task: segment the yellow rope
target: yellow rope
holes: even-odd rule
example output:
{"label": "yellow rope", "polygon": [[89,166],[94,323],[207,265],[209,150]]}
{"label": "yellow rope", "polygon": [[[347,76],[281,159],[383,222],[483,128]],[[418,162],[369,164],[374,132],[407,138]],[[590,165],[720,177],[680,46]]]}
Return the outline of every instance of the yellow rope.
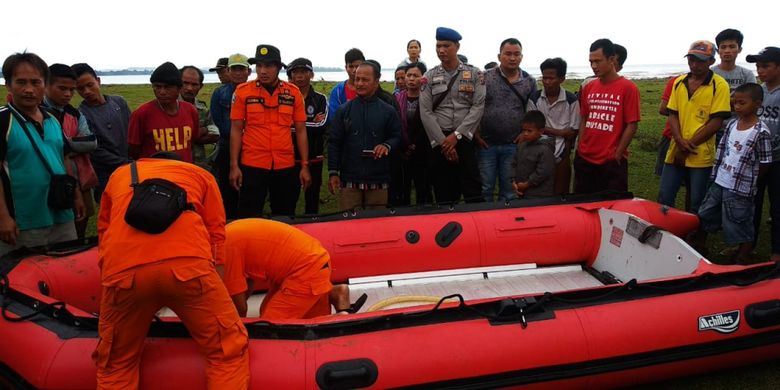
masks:
{"label": "yellow rope", "polygon": [[[381,310],[385,308],[396,304],[409,303],[438,303],[441,299],[440,297],[430,296],[414,295],[409,296],[396,296],[385,299],[374,304],[366,310],[370,312]],[[457,298],[451,298],[446,301],[457,300]]]}

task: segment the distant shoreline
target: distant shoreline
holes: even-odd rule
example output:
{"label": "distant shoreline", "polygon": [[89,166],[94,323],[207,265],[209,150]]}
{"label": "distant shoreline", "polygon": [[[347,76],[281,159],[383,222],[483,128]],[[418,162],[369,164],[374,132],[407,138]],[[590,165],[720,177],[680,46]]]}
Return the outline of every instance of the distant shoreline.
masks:
{"label": "distant shoreline", "polygon": [[[110,70],[96,70],[95,73],[99,76],[150,76],[155,69],[149,68],[145,68],[143,69],[132,69]],[[332,67],[314,67],[315,74],[317,72],[335,72],[342,71],[342,68]],[[205,73],[209,73],[209,68],[200,68],[201,71]]]}

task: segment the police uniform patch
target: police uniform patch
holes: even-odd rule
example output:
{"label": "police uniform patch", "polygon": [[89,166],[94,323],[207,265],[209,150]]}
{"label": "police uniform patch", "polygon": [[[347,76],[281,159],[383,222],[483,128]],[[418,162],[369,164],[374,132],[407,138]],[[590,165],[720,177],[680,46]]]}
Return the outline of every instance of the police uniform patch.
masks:
{"label": "police uniform patch", "polygon": [[295,100],[294,96],[285,94],[280,94],[278,97],[278,103],[281,105],[294,105],[295,101]]}
{"label": "police uniform patch", "polygon": [[481,85],[485,85],[485,73],[480,71],[479,73],[478,71],[478,76],[479,84]]}
{"label": "police uniform patch", "polygon": [[231,104],[234,103],[235,103],[236,99],[236,94],[234,93],[233,92],[231,100]]}
{"label": "police uniform patch", "polygon": [[470,80],[472,77],[472,72],[470,71],[464,71],[462,77],[462,79],[466,80]]}
{"label": "police uniform patch", "polygon": [[314,113],[315,107],[310,105],[311,106],[307,106],[306,111],[307,109],[307,114],[310,115]]}
{"label": "police uniform patch", "polygon": [[246,104],[262,104],[264,103],[264,99],[263,98],[255,97],[251,97],[246,99]]}
{"label": "police uniform patch", "polygon": [[432,79],[432,83],[434,83],[435,84],[444,82],[444,76],[442,75],[437,75],[439,76],[434,76]]}
{"label": "police uniform patch", "polygon": [[459,84],[458,92],[474,92],[474,86],[470,83]]}

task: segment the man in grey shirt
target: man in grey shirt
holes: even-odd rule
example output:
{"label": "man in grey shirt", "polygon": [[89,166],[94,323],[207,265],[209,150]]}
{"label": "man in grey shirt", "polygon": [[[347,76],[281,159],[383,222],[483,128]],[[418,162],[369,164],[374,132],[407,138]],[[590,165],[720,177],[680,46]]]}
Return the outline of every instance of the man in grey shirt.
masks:
{"label": "man in grey shirt", "polygon": [[101,196],[111,174],[115,169],[129,161],[128,154],[128,129],[130,110],[125,100],[120,96],[102,95],[100,88],[100,80],[93,69],[87,63],[81,63],[71,66],[78,78],[76,85],[77,91],[84,100],[79,106],[79,110],[87,119],[90,128],[97,138],[98,146],[91,156],[92,165],[98,178],[98,185],[94,190],[95,201],[99,204]]}
{"label": "man in grey shirt", "polygon": [[441,63],[426,73],[427,84],[423,86],[420,97],[420,107],[421,119],[433,151],[430,155],[429,165],[435,197],[437,203],[451,203],[458,202],[462,196],[466,202],[482,202],[481,182],[476,160],[473,138],[484,110],[485,92],[484,76],[478,68],[462,63],[457,56],[462,36],[454,30],[440,26],[436,32],[436,51]]}
{"label": "man in grey shirt", "polygon": [[485,72],[486,96],[484,114],[481,120],[480,129],[476,137],[478,148],[477,157],[482,183],[482,196],[488,202],[493,202],[493,191],[498,176],[499,191],[498,195],[499,201],[507,201],[515,198],[511,183],[511,165],[514,158],[521,131],[520,125],[527,107],[530,95],[537,90],[536,80],[519,67],[523,56],[521,42],[514,38],[507,38],[501,44],[498,56],[499,66]]}
{"label": "man in grey shirt", "polygon": [[[731,29],[725,29],[716,36],[716,44],[721,63],[711,66],[711,70],[725,79],[729,86],[730,95],[737,87],[748,82],[756,83],[756,78],[753,72],[749,69],[736,65],[736,60],[739,54],[742,51],[743,35],[739,30]],[[725,119],[721,127],[716,134],[718,142],[734,116],[732,112],[732,118]]]}
{"label": "man in grey shirt", "polygon": [[736,87],[748,82],[756,83],[756,78],[753,72],[749,69],[736,65],[736,61],[739,54],[742,50],[742,45],[744,37],[742,33],[738,30],[732,29],[725,29],[716,36],[716,43],[720,59],[720,63],[711,67],[712,71],[721,76],[728,82],[731,94]]}

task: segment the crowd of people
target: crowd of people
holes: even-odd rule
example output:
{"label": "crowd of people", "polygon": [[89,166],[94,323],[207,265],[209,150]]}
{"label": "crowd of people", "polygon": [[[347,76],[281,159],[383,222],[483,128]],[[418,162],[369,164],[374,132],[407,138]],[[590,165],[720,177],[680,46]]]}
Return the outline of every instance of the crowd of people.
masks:
{"label": "crowd of people", "polygon": [[[5,60],[2,70],[8,91],[8,104],[0,109],[0,177],[0,253],[84,237],[87,219],[99,208],[100,263],[104,289],[100,315],[100,345],[95,353],[100,387],[137,387],[137,365],[147,324],[162,305],[178,313],[207,357],[209,386],[245,387],[247,363],[246,332],[238,316],[245,315],[253,277],[265,277],[270,283],[269,295],[260,311],[261,319],[302,318],[350,311],[348,290],[330,283],[329,256],[316,240],[277,223],[261,220],[267,198],[273,215],[293,215],[302,191],[307,214],[318,214],[324,174],[329,192],[338,195],[338,210],[371,209],[429,203],[486,202],[545,197],[574,192],[628,191],[628,149],[640,121],[640,94],[635,84],[620,75],[628,50],[608,39],[595,39],[588,51],[593,74],[576,92],[563,89],[568,64],[559,57],[541,62],[541,85],[522,67],[523,45],[513,37],[499,43],[497,61],[480,70],[459,53],[461,34],[442,26],[436,30],[437,64],[430,68],[421,60],[419,40],[408,41],[406,58],[397,66],[393,94],[380,87],[381,65],[353,47],[344,54],[347,79],[337,84],[327,97],[313,90],[314,67],[310,59],[298,58],[285,65],[278,47],[262,43],[251,58],[238,53],[219,59],[214,69],[222,85],[212,93],[210,104],[198,99],[205,75],[199,68],[164,62],[150,76],[154,99],[132,111],[121,96],[104,95],[97,72],[86,63],[49,65],[33,53],[15,53]],[[658,111],[669,118],[659,148],[656,172],[660,177],[659,202],[674,207],[679,187],[686,186],[686,209],[701,216],[702,227],[688,239],[703,252],[707,234],[722,229],[737,261],[745,261],[756,244],[765,191],[768,187],[771,219],[780,222],[780,47],[768,47],[746,59],[756,65],[760,86],[752,71],[735,65],[744,38],[738,30],[726,29],[712,41],[697,40],[684,52],[690,71],[669,80]],[[147,180],[157,180],[157,193],[172,198],[183,193],[187,203],[160,235],[141,232],[126,216]],[[771,224],[772,260],[780,261],[780,223]],[[295,274],[286,274],[278,262],[297,265]],[[75,91],[84,99],[77,109],[70,104]],[[285,68],[287,82],[278,77]]]}

